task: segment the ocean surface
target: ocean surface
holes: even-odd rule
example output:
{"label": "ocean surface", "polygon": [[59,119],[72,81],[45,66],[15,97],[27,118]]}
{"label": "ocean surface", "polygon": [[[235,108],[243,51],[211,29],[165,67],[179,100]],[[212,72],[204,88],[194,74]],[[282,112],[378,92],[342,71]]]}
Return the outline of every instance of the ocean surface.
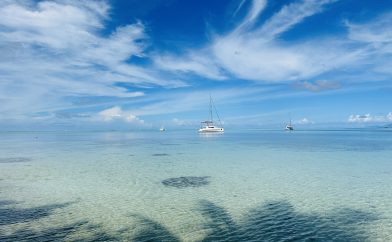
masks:
{"label": "ocean surface", "polygon": [[233,131],[228,129],[224,134],[202,135],[193,130],[172,131],[102,132],[0,132],[0,241],[186,241],[392,241],[392,133],[390,129],[358,130],[293,131],[243,130]]}

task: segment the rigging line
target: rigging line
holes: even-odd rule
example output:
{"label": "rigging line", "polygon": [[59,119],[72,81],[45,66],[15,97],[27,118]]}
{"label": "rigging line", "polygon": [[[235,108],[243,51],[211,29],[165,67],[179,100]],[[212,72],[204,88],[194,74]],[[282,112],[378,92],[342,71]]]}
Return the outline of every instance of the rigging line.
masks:
{"label": "rigging line", "polygon": [[209,107],[210,115],[210,121],[213,122],[213,120],[212,109],[213,103],[212,98],[210,93],[210,103]]}
{"label": "rigging line", "polygon": [[212,101],[213,106],[215,111],[218,118],[218,119],[220,126],[224,127],[223,126],[221,122],[220,117],[216,108],[215,105],[214,101],[211,99]]}

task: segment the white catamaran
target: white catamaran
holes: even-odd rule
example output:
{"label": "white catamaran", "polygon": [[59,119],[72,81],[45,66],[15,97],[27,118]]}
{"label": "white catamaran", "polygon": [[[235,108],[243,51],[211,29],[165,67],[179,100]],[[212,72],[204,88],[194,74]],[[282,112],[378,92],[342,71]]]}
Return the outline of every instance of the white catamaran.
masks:
{"label": "white catamaran", "polygon": [[210,96],[210,103],[209,107],[210,115],[210,120],[205,121],[201,122],[201,126],[199,130],[200,133],[206,133],[217,132],[221,133],[224,132],[224,128],[222,127],[215,126],[213,120],[213,113],[212,109],[214,109],[215,112],[219,122],[220,126],[222,126],[219,116],[213,101],[211,95]]}
{"label": "white catamaran", "polygon": [[293,131],[294,129],[294,128],[291,121],[291,114],[290,116],[290,120],[289,124],[286,125],[285,130],[288,131]]}

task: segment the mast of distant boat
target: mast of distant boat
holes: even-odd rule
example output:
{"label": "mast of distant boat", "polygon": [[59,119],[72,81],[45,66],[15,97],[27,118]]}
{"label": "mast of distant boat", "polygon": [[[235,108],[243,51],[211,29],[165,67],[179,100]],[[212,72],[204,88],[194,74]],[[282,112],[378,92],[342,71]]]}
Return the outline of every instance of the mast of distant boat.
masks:
{"label": "mast of distant boat", "polygon": [[294,130],[293,126],[292,125],[291,114],[289,114],[289,116],[290,120],[288,126],[287,124],[285,129],[290,131]]}
{"label": "mast of distant boat", "polygon": [[[214,109],[218,119],[220,127],[221,126],[223,126],[218,112],[214,103],[213,99],[211,98],[211,94],[210,96],[210,101],[212,102],[212,106]],[[212,116],[212,111],[211,114]]]}
{"label": "mast of distant boat", "polygon": [[213,118],[212,107],[213,103],[212,105],[212,98],[210,93],[210,102],[209,106],[210,116],[210,120],[212,124],[213,122]]}

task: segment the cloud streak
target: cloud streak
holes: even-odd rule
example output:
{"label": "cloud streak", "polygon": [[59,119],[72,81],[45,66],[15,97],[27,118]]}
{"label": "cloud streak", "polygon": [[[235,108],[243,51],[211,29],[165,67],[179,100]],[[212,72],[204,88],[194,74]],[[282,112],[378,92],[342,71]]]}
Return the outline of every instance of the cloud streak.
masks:
{"label": "cloud streak", "polygon": [[285,32],[297,24],[301,22],[306,18],[322,11],[325,5],[333,3],[338,0],[302,0],[297,2],[291,3],[285,6],[277,13],[264,23],[260,29],[255,32],[255,35],[261,38],[272,39],[280,34]]}
{"label": "cloud streak", "polygon": [[[391,42],[392,30],[389,24],[391,20],[391,14],[386,14],[365,23],[356,24],[346,20],[347,35],[343,34],[313,38],[309,38],[299,41],[284,40],[281,36],[309,18],[326,10],[338,0],[301,0],[285,5],[268,19],[260,23],[259,17],[267,6],[267,1],[253,1],[247,14],[241,22],[227,34],[214,36],[211,42],[200,50],[189,50],[186,55],[165,55],[157,57],[156,64],[158,68],[183,72],[191,72],[200,76],[218,80],[248,80],[260,83],[282,83],[293,82],[302,83],[303,88],[313,91],[317,91],[337,89],[340,85],[335,81],[323,81],[327,75],[335,71],[343,73],[352,71],[367,76],[377,73],[385,74],[377,77],[386,79],[391,72],[389,66],[392,62],[388,53],[392,53],[392,46]],[[345,82],[358,82],[360,78],[354,76],[345,80]],[[235,13],[245,8],[241,1]]]}
{"label": "cloud streak", "polygon": [[381,115],[375,116],[370,114],[358,115],[360,114],[354,115],[350,115],[347,121],[350,123],[378,123],[391,122],[392,120],[392,114],[391,112],[386,115]]}
{"label": "cloud streak", "polygon": [[106,122],[114,121],[118,120],[130,123],[140,124],[144,124],[144,120],[142,120],[138,117],[129,112],[123,111],[121,107],[117,106],[114,106],[114,107],[100,111],[97,116],[102,120]]}
{"label": "cloud streak", "polygon": [[[257,20],[267,5],[266,1],[253,1],[249,11],[243,20],[229,34],[214,37],[212,42],[202,50],[193,50],[185,56],[164,56],[155,61],[158,68],[173,70],[172,66],[176,66],[176,71],[186,71],[217,80],[237,78],[259,82],[286,82],[312,78],[323,73],[345,65],[359,58],[359,53],[355,52],[347,53],[345,44],[341,42],[332,40],[311,40],[301,43],[283,44],[278,40],[279,35],[286,32],[307,18],[322,11],[324,7],[335,2],[334,0],[325,0],[321,1],[307,0],[298,1],[285,6],[262,24],[258,24]],[[220,75],[215,74],[211,76],[211,71],[204,71],[208,70],[222,70]],[[321,45],[326,45],[325,50],[317,47]],[[163,65],[162,58],[166,60]],[[192,62],[192,68],[189,67]]]}
{"label": "cloud streak", "polygon": [[301,120],[294,121],[294,125],[295,124],[303,125],[314,124],[314,121],[311,120],[305,117],[306,118],[299,119]]}
{"label": "cloud streak", "polygon": [[296,85],[294,86],[300,89],[304,89],[313,92],[319,92],[329,90],[333,90],[341,88],[341,84],[339,82],[326,80],[317,80],[313,82],[305,81],[294,84]]}
{"label": "cloud streak", "polygon": [[185,86],[185,83],[177,79],[166,79],[159,75],[159,71],[129,63],[130,58],[144,56],[148,38],[146,34],[144,25],[139,22],[122,26],[115,29],[108,36],[101,33],[105,28],[105,22],[110,16],[110,6],[104,1],[13,1],[5,1],[0,6],[0,50],[2,54],[0,58],[0,97],[6,105],[0,107],[0,112],[11,116],[26,115],[36,112],[50,111],[58,108],[73,107],[66,101],[67,97],[78,96],[108,96],[126,98],[140,97],[145,94],[141,91],[132,91],[116,86],[118,82],[129,83],[135,85],[146,85],[161,86],[167,88]]}

